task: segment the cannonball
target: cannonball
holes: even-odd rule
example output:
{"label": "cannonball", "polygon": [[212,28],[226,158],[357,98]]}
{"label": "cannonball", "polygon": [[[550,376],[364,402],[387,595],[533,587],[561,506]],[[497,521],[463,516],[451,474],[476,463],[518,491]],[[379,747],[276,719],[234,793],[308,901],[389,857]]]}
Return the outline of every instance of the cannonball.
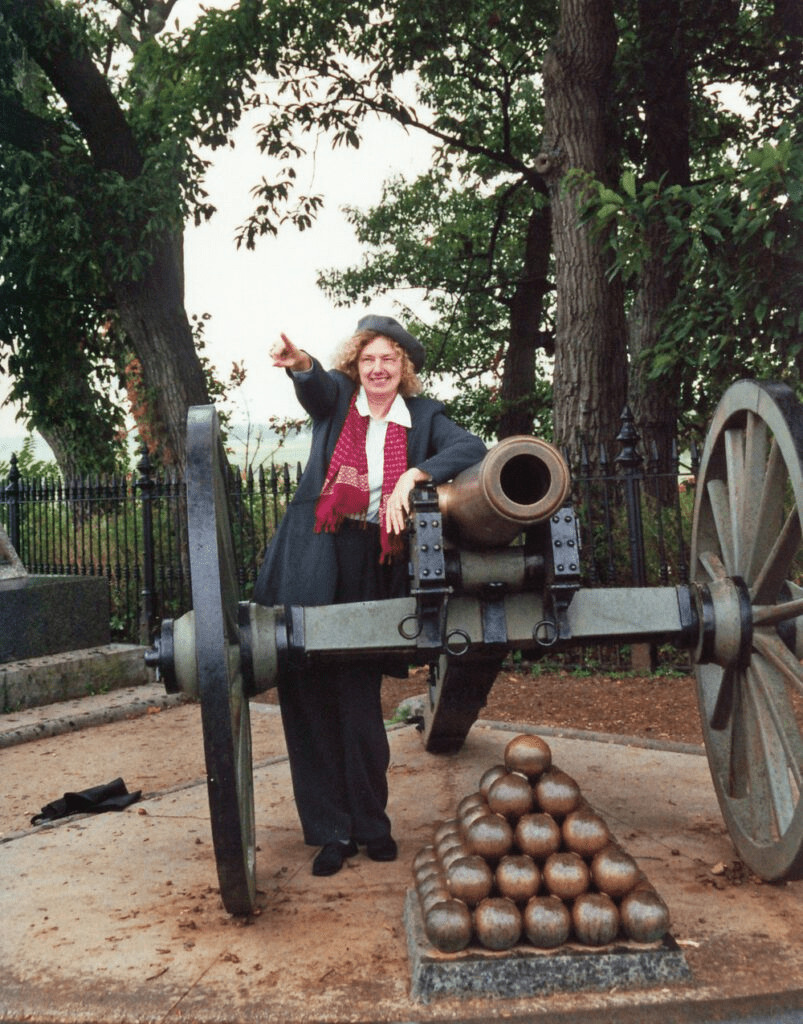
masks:
{"label": "cannonball", "polygon": [[559,826],[552,816],[541,812],[524,815],[516,825],[514,836],[515,844],[521,852],[527,854],[537,861],[544,861],[561,847],[561,832]]}
{"label": "cannonball", "polygon": [[521,775],[514,773],[507,773],[495,780],[489,788],[487,802],[488,806],[492,812],[502,815],[510,820],[516,821],[523,815],[531,812],[533,808],[533,793],[530,783]]}
{"label": "cannonball", "polygon": [[606,893],[615,899],[619,899],[631,891],[639,880],[641,873],[636,862],[630,855],[614,844],[610,844],[595,855],[591,863],[591,874],[594,884],[601,892]]}
{"label": "cannonball", "polygon": [[534,791],[537,805],[540,810],[550,814],[556,818],[563,818],[578,807],[582,798],[579,786],[573,778],[558,768],[551,768],[542,774],[535,784]]}
{"label": "cannonball", "polygon": [[522,931],[522,920],[520,912],[513,901],[504,897],[486,898],[475,908],[473,918],[475,931],[480,944],[488,949],[498,951],[509,949],[518,942]]}
{"label": "cannonball", "polygon": [[491,813],[487,805],[482,806],[474,806],[469,809],[461,816],[460,823],[460,830],[461,836],[465,837],[466,834],[473,822]]}
{"label": "cannonball", "polygon": [[586,858],[591,858],[598,852],[610,843],[610,833],[607,825],[603,818],[587,805],[583,804],[564,818],[561,829],[565,848]]}
{"label": "cannonball", "polygon": [[446,885],[444,885],[440,888],[434,889],[423,896],[419,895],[419,903],[424,916],[437,904],[450,901],[454,898]]}
{"label": "cannonball", "polygon": [[456,899],[451,899],[435,904],[424,916],[424,927],[427,937],[434,947],[443,953],[455,953],[465,948],[471,940],[473,931],[471,912],[464,903]]}
{"label": "cannonball", "polygon": [[481,857],[472,855],[458,860],[451,864],[446,874],[447,882],[449,890],[454,897],[462,900],[470,906],[474,906],[490,894],[493,884],[493,874],[487,862]]}
{"label": "cannonball", "polygon": [[457,845],[449,848],[443,855],[441,859],[441,864],[444,872],[448,872],[449,867],[456,861],[464,858],[470,855],[472,851],[462,842]]}
{"label": "cannonball", "polygon": [[422,865],[429,863],[433,863],[437,861],[437,854],[434,845],[430,844],[418,850],[413,859],[412,864],[412,870],[414,875]]}
{"label": "cannonball", "polygon": [[551,766],[552,754],[549,746],[544,740],[537,736],[524,734],[516,737],[507,744],[504,754],[505,767],[510,772],[518,772],[524,775],[532,782]]}
{"label": "cannonball", "polygon": [[487,802],[487,795],[491,784],[499,777],[507,773],[506,765],[500,764],[487,769],[480,778],[479,787],[479,792]]}
{"label": "cannonball", "polygon": [[432,878],[443,877],[443,870],[441,864],[437,861],[428,861],[422,863],[413,874],[417,886],[422,884]]}
{"label": "cannonball", "polygon": [[495,882],[500,895],[507,897],[518,903],[524,903],[535,895],[540,887],[541,879],[541,873],[538,867],[530,856],[523,854],[517,855],[506,855],[499,861],[495,873]]}
{"label": "cannonball", "polygon": [[566,900],[572,900],[588,890],[590,878],[589,869],[585,862],[578,854],[570,852],[558,852],[550,855],[543,866],[542,875],[545,884],[550,893]]}
{"label": "cannonball", "polygon": [[432,846],[436,846],[439,841],[447,834],[455,834],[459,832],[459,820],[455,817],[443,821],[438,824],[433,831]]}
{"label": "cannonball", "polygon": [[441,863],[444,856],[450,849],[463,847],[463,839],[460,832],[445,834],[438,843],[436,847],[438,859]]}
{"label": "cannonball", "polygon": [[472,853],[491,861],[497,860],[510,852],[513,845],[514,835],[513,829],[506,819],[496,814],[490,813],[480,817],[471,823],[466,830],[465,839],[466,844]]}
{"label": "cannonball", "polygon": [[573,904],[571,914],[574,931],[579,943],[591,946],[602,946],[611,943],[617,936],[620,922],[618,909],[610,896],[604,893],[586,893],[577,897]]}
{"label": "cannonball", "polygon": [[628,893],[622,900],[619,908],[622,925],[627,936],[635,942],[644,943],[656,942],[663,938],[669,929],[670,921],[669,911],[665,903],[655,891],[647,888],[637,888]]}
{"label": "cannonball", "polygon": [[416,888],[420,900],[423,901],[431,892],[435,892],[444,889],[449,897],[451,894],[448,889],[446,874],[440,874],[425,879],[417,883]]}
{"label": "cannonball", "polygon": [[565,903],[555,895],[536,896],[529,900],[523,912],[523,922],[526,935],[530,942],[539,949],[552,949],[558,947],[568,940],[571,928],[571,914]]}
{"label": "cannonball", "polygon": [[464,797],[459,801],[456,809],[458,819],[462,817],[467,811],[476,806],[485,806],[486,802],[485,796],[479,792],[474,792]]}

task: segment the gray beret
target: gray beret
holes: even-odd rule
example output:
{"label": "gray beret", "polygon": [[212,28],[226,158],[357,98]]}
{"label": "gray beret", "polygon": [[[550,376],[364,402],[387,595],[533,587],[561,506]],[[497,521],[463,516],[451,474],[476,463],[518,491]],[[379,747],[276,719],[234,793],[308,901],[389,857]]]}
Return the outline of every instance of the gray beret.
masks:
{"label": "gray beret", "polygon": [[358,322],[357,331],[374,331],[395,341],[408,353],[416,372],[422,369],[425,359],[425,349],[419,340],[412,335],[393,318],[386,316],[370,314],[364,317]]}

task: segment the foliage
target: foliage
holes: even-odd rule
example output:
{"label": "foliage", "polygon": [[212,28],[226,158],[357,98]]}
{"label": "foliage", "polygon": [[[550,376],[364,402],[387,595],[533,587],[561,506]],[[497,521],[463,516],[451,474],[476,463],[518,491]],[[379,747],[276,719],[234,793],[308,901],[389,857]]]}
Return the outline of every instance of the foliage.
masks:
{"label": "foliage", "polygon": [[[50,432],[67,430],[74,460],[86,468],[110,468],[120,424],[125,371],[133,350],[150,394],[151,424],[169,455],[179,455],[184,443],[175,426],[185,418],[170,405],[208,400],[202,361],[193,353],[191,332],[183,307],[181,236],[186,218],[202,221],[214,212],[201,185],[207,165],[197,147],[222,145],[241,115],[258,55],[269,48],[257,38],[257,0],[243,0],[228,12],[206,11],[188,31],[163,32],[175,0],[64,0],[33,0],[24,7],[16,0],[0,0],[0,211],[5,229],[0,254],[3,307],[12,314],[0,325],[0,354],[9,353],[8,368],[16,377],[15,395],[30,423]],[[57,408],[52,401],[62,369],[61,352],[85,384]],[[61,420],[68,407],[73,418],[66,426]],[[112,454],[103,462],[102,445]]]}
{"label": "foliage", "polygon": [[[21,478],[35,478],[52,481],[58,478],[58,468],[50,461],[37,458],[35,453],[36,445],[36,440],[33,435],[29,433],[24,437],[19,451],[15,453],[16,457],[16,468]],[[4,484],[9,481],[11,470],[11,463],[0,459],[0,484]]]}
{"label": "foliage", "polygon": [[[464,424],[489,439],[497,436],[499,422],[507,407],[500,393],[504,356],[509,340],[511,308],[523,267],[522,246],[533,204],[533,192],[521,182],[511,185],[503,174],[495,187],[455,189],[443,169],[435,167],[412,183],[397,177],[385,183],[381,203],[367,212],[348,207],[347,215],[365,252],[361,266],[321,272],[318,282],[338,305],[369,302],[391,288],[424,299],[431,324],[416,316],[412,303],[403,305],[399,315],[415,330],[428,350],[425,381],[441,380],[439,390],[451,395],[447,403],[451,412]],[[539,378],[533,381],[530,393],[524,396],[542,437],[550,434],[550,387],[543,367]]]}
{"label": "foliage", "polygon": [[[617,190],[574,172],[564,182],[585,185],[585,217],[615,248],[615,270],[627,284],[626,302],[633,301],[650,249],[650,226],[664,222],[673,232],[674,245],[658,254],[667,261],[681,253],[684,270],[658,344],[648,355],[653,381],[668,380],[680,369],[682,409],[693,423],[705,421],[712,401],[739,375],[773,375],[800,362],[799,163],[799,97],[803,83],[800,58],[802,30],[789,9],[760,0],[742,4],[719,0],[708,5],[682,5],[682,20],[671,25],[673,50],[685,53],[688,123],[687,138],[661,140],[659,123],[653,143],[687,148],[693,174],[689,186],[646,177],[650,137],[643,104],[653,88],[654,67],[643,59],[646,29],[633,2],[619,6],[615,90],[607,141],[611,166],[622,179]],[[532,194],[542,100],[538,74],[556,15],[532,4],[524,14],[515,4],[468,4],[462,15],[439,21],[437,4],[422,5],[422,38],[417,46],[409,37],[405,4],[392,24],[383,22],[392,67],[415,66],[419,79],[418,107],[374,98],[373,105],[436,140],[432,171],[410,186],[390,181],[377,208],[348,213],[366,253],[359,267],[321,274],[321,284],[340,303],[363,300],[393,289],[419,289],[427,303],[428,328],[440,368],[463,372],[462,385],[471,379],[472,360],[497,368],[511,319],[508,288],[523,264],[525,214],[510,219],[506,245],[488,246],[506,187]],[[734,112],[720,98],[727,87],[744,91],[750,108]],[[483,411],[494,392],[479,386],[475,422],[493,423]],[[427,52],[428,32],[434,24],[442,37],[437,52]],[[354,78],[353,91],[363,102],[367,79]],[[549,338],[551,310],[546,306],[541,329]],[[459,316],[468,309],[468,326]],[[463,411],[471,401],[463,392]]]}
{"label": "foliage", "polygon": [[682,363],[685,388],[683,406],[706,422],[714,402],[729,383],[740,377],[771,378],[782,376],[802,395],[803,335],[803,125],[793,122],[779,126],[776,140],[746,151],[738,165],[722,163],[715,178],[688,186],[663,187],[660,182],[638,183],[632,173],[623,174],[619,191],[586,180],[585,218],[610,240],[616,256],[611,271],[630,280],[637,278],[648,250],[648,227],[657,216],[672,229],[673,241],[665,259],[682,250],[682,286],[666,314],[662,339],[650,355],[652,377],[659,378]]}

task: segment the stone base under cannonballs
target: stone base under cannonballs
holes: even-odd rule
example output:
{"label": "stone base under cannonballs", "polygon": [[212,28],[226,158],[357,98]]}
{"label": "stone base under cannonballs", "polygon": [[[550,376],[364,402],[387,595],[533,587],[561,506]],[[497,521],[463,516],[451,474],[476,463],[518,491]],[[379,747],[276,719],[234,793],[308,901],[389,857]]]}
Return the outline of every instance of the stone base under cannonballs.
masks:
{"label": "stone base under cannonballs", "polygon": [[551,951],[538,950],[524,943],[504,952],[492,952],[473,945],[459,953],[449,954],[441,953],[431,945],[425,934],[418,898],[414,888],[407,891],[404,915],[411,968],[411,998],[427,1003],[434,999],[477,996],[516,998],[560,992],[597,991],[614,988],[643,988],[690,981],[691,972],[682,953],[674,939],[667,935],[658,943],[648,946],[623,941],[597,950],[568,944]]}

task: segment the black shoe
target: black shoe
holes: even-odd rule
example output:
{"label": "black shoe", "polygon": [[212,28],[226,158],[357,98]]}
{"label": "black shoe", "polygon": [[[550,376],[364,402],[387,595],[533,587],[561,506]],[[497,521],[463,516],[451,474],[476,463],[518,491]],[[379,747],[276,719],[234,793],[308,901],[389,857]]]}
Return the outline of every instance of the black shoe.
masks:
{"label": "black shoe", "polygon": [[347,843],[336,841],[325,844],[313,861],[312,874],[318,876],[327,876],[335,874],[341,869],[346,858],[356,855],[358,851],[357,844],[352,840]]}
{"label": "black shoe", "polygon": [[390,834],[388,834],[380,838],[368,841],[366,845],[366,853],[372,860],[379,861],[394,861],[397,857],[398,851],[397,844]]}

